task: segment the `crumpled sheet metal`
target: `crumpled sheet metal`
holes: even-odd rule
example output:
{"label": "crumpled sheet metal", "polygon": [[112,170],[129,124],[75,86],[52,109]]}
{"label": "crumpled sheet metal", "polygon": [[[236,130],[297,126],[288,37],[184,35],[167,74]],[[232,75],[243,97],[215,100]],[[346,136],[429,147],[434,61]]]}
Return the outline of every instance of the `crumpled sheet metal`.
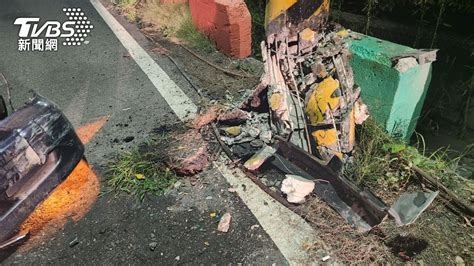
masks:
{"label": "crumpled sheet metal", "polygon": [[[291,143],[281,141],[277,143],[275,159],[271,161],[273,165],[280,169],[283,173],[298,175],[311,180],[322,180],[326,182],[318,182],[315,187],[314,193],[328,204],[346,220],[350,224],[361,232],[366,232],[371,230],[375,226],[379,224],[389,215],[394,218],[398,226],[407,225],[413,223],[432,202],[439,192],[427,193],[420,192],[403,194],[394,205],[390,207],[371,192],[363,190],[359,188],[349,180],[340,175],[337,171],[330,166],[321,164],[321,161],[307,153]],[[335,156],[332,160],[338,160]]]}

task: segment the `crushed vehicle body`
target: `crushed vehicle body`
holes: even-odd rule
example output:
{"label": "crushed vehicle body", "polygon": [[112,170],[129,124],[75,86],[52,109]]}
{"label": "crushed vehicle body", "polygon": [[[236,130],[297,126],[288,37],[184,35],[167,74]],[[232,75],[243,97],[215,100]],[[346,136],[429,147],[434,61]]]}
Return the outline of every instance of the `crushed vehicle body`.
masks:
{"label": "crushed vehicle body", "polygon": [[72,125],[54,103],[39,95],[35,95],[25,106],[0,121],[0,245],[15,235],[18,231],[21,225],[41,202],[68,176],[83,157],[84,147],[75,132]]}

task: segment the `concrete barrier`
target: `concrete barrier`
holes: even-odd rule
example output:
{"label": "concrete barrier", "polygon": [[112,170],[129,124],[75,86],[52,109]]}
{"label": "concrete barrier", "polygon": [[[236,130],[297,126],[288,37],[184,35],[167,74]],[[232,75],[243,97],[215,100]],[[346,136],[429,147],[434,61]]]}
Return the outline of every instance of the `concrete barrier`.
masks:
{"label": "concrete barrier", "polygon": [[386,128],[389,133],[404,140],[408,141],[415,130],[416,124],[421,112],[427,91],[431,80],[432,62],[436,60],[436,51],[423,51],[360,34],[355,38],[348,40],[350,48],[353,55],[351,62],[356,83],[361,87],[362,99],[366,102],[373,117]]}
{"label": "concrete barrier", "polygon": [[215,43],[218,50],[231,57],[238,58],[243,58],[248,57],[251,53],[251,16],[244,1],[242,0],[189,0],[190,9],[193,22],[197,29],[206,35]]}

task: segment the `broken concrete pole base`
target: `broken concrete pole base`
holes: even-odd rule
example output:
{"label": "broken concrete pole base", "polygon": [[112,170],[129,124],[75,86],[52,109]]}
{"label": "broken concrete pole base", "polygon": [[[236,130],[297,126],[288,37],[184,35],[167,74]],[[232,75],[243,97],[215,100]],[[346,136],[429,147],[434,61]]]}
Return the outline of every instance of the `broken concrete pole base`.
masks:
{"label": "broken concrete pole base", "polygon": [[315,183],[302,177],[294,175],[286,175],[286,178],[282,181],[281,191],[287,195],[288,202],[293,203],[300,204],[305,202],[305,197],[309,195],[313,191],[315,187]]}
{"label": "broken concrete pole base", "polygon": [[207,167],[209,163],[208,159],[207,142],[206,143],[197,129],[190,129],[184,133],[174,137],[166,151],[168,158],[168,163],[171,169],[173,169],[178,175],[193,175],[202,171]]}

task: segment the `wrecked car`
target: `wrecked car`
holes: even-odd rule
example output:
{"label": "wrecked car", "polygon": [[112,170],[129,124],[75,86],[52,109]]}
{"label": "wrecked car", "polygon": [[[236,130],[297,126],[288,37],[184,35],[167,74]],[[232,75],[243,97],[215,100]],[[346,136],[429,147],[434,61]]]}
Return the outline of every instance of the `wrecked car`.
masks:
{"label": "wrecked car", "polygon": [[84,147],[74,130],[72,125],[54,103],[39,95],[35,95],[23,107],[8,115],[6,104],[0,95],[0,249],[12,243],[13,236],[18,232],[21,225],[41,202],[69,175],[83,157]]}

